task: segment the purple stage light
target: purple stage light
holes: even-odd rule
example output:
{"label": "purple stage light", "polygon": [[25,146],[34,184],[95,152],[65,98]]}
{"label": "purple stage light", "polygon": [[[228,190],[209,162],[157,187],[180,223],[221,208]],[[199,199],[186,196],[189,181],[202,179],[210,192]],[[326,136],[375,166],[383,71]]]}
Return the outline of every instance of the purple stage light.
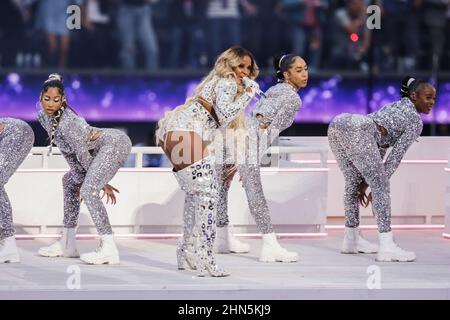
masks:
{"label": "purple stage light", "polygon": [[[186,98],[193,95],[196,85],[201,81],[202,77],[190,77],[182,76],[178,77],[160,76],[156,77],[115,75],[90,75],[74,76],[68,75],[64,77],[66,85],[66,93],[69,105],[88,120],[128,122],[139,121],[152,122],[157,121],[168,111],[185,102]],[[377,110],[385,104],[390,103],[399,99],[400,80],[388,81],[379,80],[374,81],[372,100],[368,102],[368,79],[346,79],[339,76],[324,79],[310,78],[308,87],[301,89],[299,93],[303,101],[303,108],[296,114],[295,122],[328,123],[336,115],[343,112],[363,114]],[[39,96],[42,84],[46,77],[35,75],[21,75],[16,72],[0,76],[0,116],[8,116],[20,118],[30,121],[36,121],[37,110],[35,106]],[[432,114],[423,117],[425,122],[450,123],[450,113],[448,109],[450,102],[450,81],[440,81],[437,90],[437,102]],[[277,82],[272,76],[262,76],[258,81],[263,91]]]}

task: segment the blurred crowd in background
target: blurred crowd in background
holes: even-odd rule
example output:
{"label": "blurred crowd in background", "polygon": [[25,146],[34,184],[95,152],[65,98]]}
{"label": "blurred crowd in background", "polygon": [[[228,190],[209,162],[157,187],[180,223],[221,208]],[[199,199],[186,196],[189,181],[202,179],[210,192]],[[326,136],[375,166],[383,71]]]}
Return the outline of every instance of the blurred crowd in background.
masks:
{"label": "blurred crowd in background", "polygon": [[[0,68],[40,69],[45,68],[103,69],[144,70],[151,72],[169,69],[173,70],[209,68],[219,53],[232,45],[239,44],[252,51],[261,69],[270,68],[272,57],[281,52],[293,52],[305,57],[312,72],[324,70],[344,70],[367,71],[370,65],[380,71],[401,73],[411,71],[450,70],[450,0],[225,0],[0,0]],[[381,29],[369,30],[366,26],[367,6],[374,4],[381,9]],[[72,13],[66,10],[71,5],[77,5],[81,10],[81,28],[69,30],[65,23]]]}

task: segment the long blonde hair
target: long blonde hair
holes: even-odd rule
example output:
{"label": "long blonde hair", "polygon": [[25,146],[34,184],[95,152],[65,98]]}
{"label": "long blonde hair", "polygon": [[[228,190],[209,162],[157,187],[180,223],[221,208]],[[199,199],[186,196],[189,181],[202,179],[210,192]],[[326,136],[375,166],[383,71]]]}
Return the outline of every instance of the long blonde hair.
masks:
{"label": "long blonde hair", "polygon": [[[238,46],[234,46],[223,52],[217,59],[213,68],[210,72],[200,83],[196,88],[193,96],[186,99],[186,102],[170,111],[165,112],[164,116],[158,122],[157,128],[155,133],[156,139],[158,139],[160,131],[166,119],[170,116],[189,107],[192,102],[196,101],[205,85],[215,77],[230,79],[234,79],[237,83],[237,76],[233,70],[242,63],[242,59],[246,56],[250,57],[251,61],[250,72],[249,78],[255,79],[259,73],[259,69],[252,53],[246,49]],[[229,127],[233,129],[245,128],[244,111],[242,111],[237,118],[232,121]],[[238,84],[238,89],[235,100],[243,94],[245,90],[244,84]]]}

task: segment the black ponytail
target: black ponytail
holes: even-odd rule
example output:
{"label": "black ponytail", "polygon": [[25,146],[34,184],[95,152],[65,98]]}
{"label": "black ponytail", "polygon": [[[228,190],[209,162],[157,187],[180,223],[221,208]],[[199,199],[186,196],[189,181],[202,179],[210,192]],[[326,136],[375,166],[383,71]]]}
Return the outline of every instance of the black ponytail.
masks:
{"label": "black ponytail", "polygon": [[401,99],[402,98],[407,97],[409,98],[411,94],[412,93],[416,91],[419,87],[420,86],[428,83],[424,80],[420,79],[416,79],[410,76],[406,76],[402,81],[400,92]]}
{"label": "black ponytail", "polygon": [[401,85],[400,94],[401,98],[408,97],[409,97],[409,86],[413,81],[414,83],[415,79],[409,76],[406,76],[402,81]]}
{"label": "black ponytail", "polygon": [[293,54],[280,54],[273,59],[273,65],[276,72],[276,77],[277,77],[279,81],[283,81],[284,77],[283,73],[289,70],[293,63],[294,63],[295,57],[297,57],[297,55]]}

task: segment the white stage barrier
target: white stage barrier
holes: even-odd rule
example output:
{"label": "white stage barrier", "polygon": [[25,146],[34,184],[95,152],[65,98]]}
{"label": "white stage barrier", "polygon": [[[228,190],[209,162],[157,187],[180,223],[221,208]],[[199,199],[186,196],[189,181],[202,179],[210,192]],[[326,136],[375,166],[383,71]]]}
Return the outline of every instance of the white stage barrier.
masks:
{"label": "white stage barrier", "polygon": [[[328,152],[327,137],[285,137],[280,139],[280,147],[271,147],[272,154],[280,154],[279,161],[273,161],[273,166],[262,168],[262,179],[272,218],[278,232],[322,232],[325,224],[343,224],[344,218],[342,198],[344,183],[343,177],[331,152]],[[391,177],[392,224],[412,225],[433,224],[443,225],[447,214],[446,233],[450,234],[450,168],[449,159],[450,137],[422,137],[409,149],[396,173]],[[183,196],[169,168],[142,168],[143,154],[162,154],[161,148],[153,147],[133,148],[135,163],[134,168],[122,168],[111,182],[120,192],[117,206],[107,206],[111,222],[116,233],[179,233],[181,229],[181,214],[183,207]],[[48,158],[44,156],[47,148],[34,148],[32,153],[6,186],[12,202],[18,234],[54,234],[61,226],[63,210],[61,179],[68,167],[60,154]],[[229,197],[229,209],[231,222],[239,232],[252,232],[256,230],[249,212],[245,194],[237,176],[232,184]],[[82,206],[80,217],[80,232],[87,233],[95,231],[86,208]],[[376,224],[370,209],[361,209],[362,224]]]}
{"label": "white stage barrier", "polygon": [[[118,202],[115,206],[107,205],[110,221],[116,233],[157,233],[169,234],[181,232],[181,219],[184,201],[184,194],[179,188],[170,168],[142,168],[143,154],[163,154],[159,147],[138,147],[131,150],[135,159],[133,168],[122,168],[110,183],[119,189]],[[312,164],[298,164],[282,160],[278,167],[262,167],[262,181],[274,224],[279,232],[323,232],[326,223],[328,170],[326,166],[327,146],[302,146],[272,147],[271,153],[315,154],[320,162]],[[32,152],[6,186],[13,208],[17,234],[53,234],[61,228],[63,212],[63,198],[61,180],[68,167],[56,148],[52,157],[46,157],[47,148],[33,148]],[[256,231],[253,220],[249,212],[245,194],[236,176],[231,187],[229,197],[230,220],[237,232],[251,232]],[[96,232],[86,207],[82,205],[79,222],[79,233],[91,233]]]}
{"label": "white stage barrier", "polygon": [[[450,137],[420,137],[408,150],[400,166],[391,178],[392,221],[393,225],[420,225],[425,224],[444,225],[445,212],[449,213],[450,193],[449,189],[450,183],[450,173],[444,169],[450,166],[448,162],[450,143]],[[342,198],[344,186],[344,180],[331,151],[328,155],[329,179],[327,205],[327,224],[342,224],[344,220]],[[321,146],[328,146],[327,137],[284,137],[283,140],[292,144],[299,144]],[[370,208],[361,208],[361,218],[362,224],[376,224]],[[317,163],[321,160],[306,154],[298,154],[293,156],[293,160],[302,163]]]}
{"label": "white stage barrier", "polygon": [[446,214],[445,219],[445,224],[444,237],[450,239],[450,149],[447,150],[449,150],[448,159],[448,164],[446,168],[445,169],[445,174],[447,182],[445,192],[445,210]]}

